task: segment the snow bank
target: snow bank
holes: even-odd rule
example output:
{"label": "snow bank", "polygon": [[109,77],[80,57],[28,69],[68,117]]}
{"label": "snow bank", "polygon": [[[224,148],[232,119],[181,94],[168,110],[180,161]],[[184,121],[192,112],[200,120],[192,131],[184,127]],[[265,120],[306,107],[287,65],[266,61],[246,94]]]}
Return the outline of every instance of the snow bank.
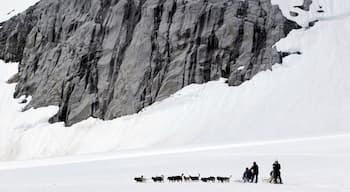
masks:
{"label": "snow bank", "polygon": [[[32,109],[26,112],[22,112],[25,105],[20,103],[25,99],[23,97],[14,101],[13,96],[15,85],[11,85],[6,83],[9,78],[17,72],[17,64],[10,63],[5,65],[1,60],[0,63],[0,107],[0,120],[1,124],[0,131],[0,158],[8,157],[21,139],[22,135],[26,132],[26,130],[31,128],[50,127],[47,121],[50,116],[54,115],[58,108],[56,107],[51,107],[40,109],[34,110]],[[32,143],[38,143],[42,142],[40,137],[36,137]],[[21,150],[26,150],[22,148]]]}
{"label": "snow bank", "polygon": [[[120,150],[150,148],[175,148],[187,146],[200,146],[252,142],[281,139],[350,133],[349,127],[350,101],[350,79],[348,75],[350,68],[348,64],[348,54],[350,50],[350,0],[315,0],[311,7],[311,12],[306,12],[293,8],[294,5],[301,5],[302,0],[271,0],[276,4],[280,5],[285,15],[289,15],[290,10],[300,12],[300,17],[289,17],[306,27],[308,22],[318,19],[316,26],[308,30],[293,31],[288,37],[277,44],[278,49],[283,51],[294,50],[302,51],[302,55],[293,55],[286,58],[283,64],[274,66],[273,70],[260,73],[250,81],[238,87],[228,87],[223,80],[211,82],[201,85],[190,85],[164,101],[155,104],[147,108],[138,114],[128,116],[105,122],[92,118],[67,128],[60,123],[51,125],[47,123],[48,118],[56,111],[56,107],[34,110],[23,113],[18,111],[23,106],[11,98],[14,86],[3,83],[15,72],[16,66],[1,63],[1,82],[0,86],[1,112],[0,122],[4,122],[0,129],[0,159],[23,159]],[[325,13],[318,13],[319,5],[323,7]]]}

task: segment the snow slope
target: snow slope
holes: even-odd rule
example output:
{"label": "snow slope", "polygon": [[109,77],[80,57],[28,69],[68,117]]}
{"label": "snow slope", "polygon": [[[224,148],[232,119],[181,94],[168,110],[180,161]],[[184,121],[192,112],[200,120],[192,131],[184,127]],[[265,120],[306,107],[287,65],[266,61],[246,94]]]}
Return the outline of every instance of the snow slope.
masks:
{"label": "snow slope", "polygon": [[15,15],[24,11],[30,6],[34,4],[40,0],[9,0],[11,1],[6,0],[2,0],[1,2],[0,11],[0,22],[4,21],[10,18]]}
{"label": "snow slope", "polygon": [[[282,51],[301,51],[303,55],[293,55],[286,58],[283,64],[274,66],[273,70],[260,73],[251,80],[238,87],[228,87],[222,80],[201,85],[192,85],[187,87],[165,100],[147,108],[138,114],[128,116],[105,122],[92,118],[68,128],[64,127],[61,123],[51,125],[47,123],[48,118],[55,113],[56,107],[34,110],[23,113],[19,112],[20,107],[19,100],[10,99],[15,85],[8,85],[4,83],[16,70],[15,64],[6,64],[0,63],[1,72],[0,96],[1,112],[0,121],[4,122],[0,129],[0,159],[5,160],[39,158],[77,154],[138,149],[152,149],[162,150],[170,148],[202,147],[216,145],[238,144],[256,142],[320,136],[349,134],[350,114],[350,81],[348,75],[350,68],[348,64],[348,54],[350,50],[350,0],[314,0],[309,13],[292,7],[301,4],[303,0],[272,0],[274,4],[279,4],[286,16],[292,10],[299,12],[300,16],[294,19],[304,26],[316,19],[320,20],[313,29],[293,31],[288,37],[277,44],[278,49]],[[317,13],[320,4],[326,13]]]}

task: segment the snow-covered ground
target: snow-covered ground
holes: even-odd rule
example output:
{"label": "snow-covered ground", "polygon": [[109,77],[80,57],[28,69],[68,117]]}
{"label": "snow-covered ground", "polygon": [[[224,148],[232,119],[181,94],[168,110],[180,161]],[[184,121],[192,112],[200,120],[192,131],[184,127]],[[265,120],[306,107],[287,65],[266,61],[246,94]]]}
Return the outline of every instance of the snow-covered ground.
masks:
{"label": "snow-covered ground", "polygon": [[[305,26],[308,22],[316,19],[320,20],[313,29],[293,31],[288,37],[277,44],[279,49],[285,51],[301,51],[303,55],[293,55],[286,58],[283,64],[274,66],[273,70],[260,73],[251,80],[238,87],[228,87],[223,80],[211,82],[203,85],[190,85],[167,99],[147,108],[138,114],[127,116],[111,121],[103,121],[91,118],[66,129],[61,122],[51,125],[46,122],[56,111],[57,107],[52,107],[28,111],[24,113],[19,112],[23,105],[18,104],[21,100],[12,100],[14,86],[3,83],[16,72],[16,65],[0,63],[1,69],[0,82],[1,113],[0,120],[2,124],[0,131],[0,159],[6,160],[40,158],[56,156],[135,149],[173,148],[177,147],[223,145],[236,143],[256,142],[304,137],[335,135],[350,133],[349,127],[350,123],[350,99],[350,86],[348,54],[350,50],[350,0],[315,0],[311,7],[311,12],[306,12],[292,7],[301,4],[302,0],[272,0],[276,4],[280,4],[285,15]],[[289,16],[290,9],[299,12],[300,16],[295,18]],[[318,13],[319,6],[323,7],[324,13]]]}
{"label": "snow-covered ground", "polygon": [[[103,122],[93,118],[67,128],[61,123],[50,125],[46,120],[56,112],[57,107],[51,107],[24,112],[20,112],[23,107],[19,100],[12,100],[14,85],[5,84],[7,79],[16,73],[17,65],[0,63],[0,160],[19,160],[35,158],[56,157],[51,159],[0,162],[0,191],[11,192],[38,192],[142,191],[247,191],[350,192],[350,117],[350,86],[348,53],[350,53],[350,0],[314,0],[310,13],[293,8],[294,5],[300,5],[303,0],[271,0],[280,5],[285,15],[291,10],[299,12],[300,16],[292,19],[306,27],[309,21],[320,20],[314,27],[307,30],[293,31],[288,37],[277,44],[278,49],[282,51],[300,51],[303,55],[293,55],[286,58],[283,64],[274,66],[273,70],[260,73],[251,80],[238,87],[228,87],[223,80],[212,82],[202,85],[192,85],[187,87],[165,100],[147,108],[138,114]],[[256,160],[260,166],[260,180],[267,178],[272,162],[277,159],[281,162],[284,185],[273,185],[262,182],[256,185],[233,182],[226,184],[183,183],[173,184],[168,183],[156,184],[149,182],[145,184],[136,184],[132,178],[142,174],[146,177],[158,175],[178,175],[182,173],[196,175],[200,172],[202,176],[232,176],[232,180],[240,179],[243,169]],[[324,13],[318,13],[319,6],[323,7]],[[56,156],[75,155],[66,157]]]}
{"label": "snow-covered ground", "polygon": [[[269,192],[350,192],[350,148],[350,135],[312,138],[269,143],[259,143],[243,146],[224,146],[213,148],[189,149],[182,151],[169,151],[165,153],[158,151],[135,151],[132,155],[128,154],[101,155],[75,157],[27,162],[4,163],[0,164],[0,191],[13,192],[92,192],[100,191],[107,192],[121,191],[125,192],[142,191],[162,192],[195,191],[227,191],[252,192],[256,191]],[[209,176],[232,176],[231,182],[226,184],[216,183],[173,183],[165,182],[157,185],[150,180],[143,184],[134,183],[133,177],[143,175],[148,178],[162,174],[166,177],[172,175],[181,175],[181,173],[194,175]],[[251,165],[252,161],[256,161],[260,167],[260,182],[256,184],[247,184],[235,182],[240,179],[244,168]],[[271,165],[277,158],[282,166],[282,173],[283,185],[275,185],[265,182],[271,169]]]}

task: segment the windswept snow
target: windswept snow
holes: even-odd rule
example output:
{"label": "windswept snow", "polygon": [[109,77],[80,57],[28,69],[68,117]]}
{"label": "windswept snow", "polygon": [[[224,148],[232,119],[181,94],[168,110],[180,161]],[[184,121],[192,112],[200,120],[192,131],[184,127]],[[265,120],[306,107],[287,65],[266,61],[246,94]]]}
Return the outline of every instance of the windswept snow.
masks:
{"label": "windswept snow", "polygon": [[[349,134],[350,115],[350,85],[348,57],[350,50],[350,16],[350,1],[330,0],[314,0],[309,13],[292,7],[303,2],[299,0],[273,0],[273,3],[279,4],[286,15],[292,10],[300,13],[299,17],[289,17],[296,20],[302,25],[316,19],[320,20],[315,26],[307,30],[293,31],[288,37],[277,44],[278,49],[282,51],[300,51],[303,55],[293,55],[285,58],[283,65],[275,65],[273,70],[260,73],[251,80],[238,87],[229,87],[224,83],[224,79],[201,85],[190,85],[167,99],[151,106],[137,114],[124,117],[111,121],[103,121],[92,118],[68,128],[59,123],[51,125],[47,123],[48,118],[54,114],[57,108],[53,107],[27,111],[23,113],[19,112],[23,105],[18,104],[21,100],[12,100],[14,85],[8,85],[4,83],[16,70],[16,64],[1,64],[0,86],[1,112],[0,121],[4,123],[0,130],[0,159],[27,159],[88,153],[148,148],[156,149],[177,148],[183,148],[187,146],[203,146],[235,144],[306,137]],[[325,13],[318,13],[319,6],[323,7]]]}

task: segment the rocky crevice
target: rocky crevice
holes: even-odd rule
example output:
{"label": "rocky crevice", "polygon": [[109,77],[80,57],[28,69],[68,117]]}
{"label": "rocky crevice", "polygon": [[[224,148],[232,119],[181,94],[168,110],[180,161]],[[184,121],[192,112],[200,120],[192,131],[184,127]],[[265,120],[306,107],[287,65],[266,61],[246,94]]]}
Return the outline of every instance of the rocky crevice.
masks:
{"label": "rocky crevice", "polygon": [[249,79],[259,72],[271,69],[272,65],[280,62],[286,54],[280,53],[273,47],[276,42],[285,37],[291,30],[299,28],[296,23],[285,18],[278,7],[271,4],[270,0],[246,0],[242,1],[230,0],[103,0],[42,0],[22,14],[0,24],[0,59],[7,61],[20,62],[18,74],[15,79],[17,83],[15,98],[24,95],[34,97],[26,108],[59,105],[59,111],[49,122],[63,121],[68,126],[92,116],[103,119],[110,119],[137,112],[157,101],[165,98],[182,88],[192,83],[203,83],[223,77],[228,79],[228,85],[236,86]]}

